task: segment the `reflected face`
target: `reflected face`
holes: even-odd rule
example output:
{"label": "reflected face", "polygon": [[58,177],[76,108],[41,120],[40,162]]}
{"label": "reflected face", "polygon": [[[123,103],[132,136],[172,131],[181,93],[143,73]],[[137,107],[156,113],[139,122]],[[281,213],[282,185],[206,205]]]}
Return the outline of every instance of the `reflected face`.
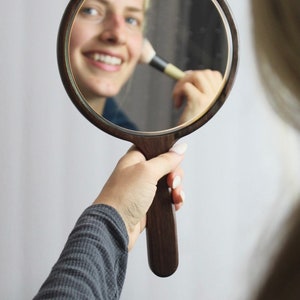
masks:
{"label": "reflected face", "polygon": [[85,0],[75,19],[70,40],[70,61],[75,79],[81,91],[88,100],[92,100],[116,95],[132,74],[137,64],[141,54],[143,39],[144,11],[144,0]]}

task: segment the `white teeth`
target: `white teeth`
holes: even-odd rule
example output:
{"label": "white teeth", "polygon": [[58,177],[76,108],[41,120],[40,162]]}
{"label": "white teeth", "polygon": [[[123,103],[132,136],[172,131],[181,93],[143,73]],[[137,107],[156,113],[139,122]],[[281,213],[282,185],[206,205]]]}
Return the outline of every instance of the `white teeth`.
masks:
{"label": "white teeth", "polygon": [[92,60],[93,58],[96,62],[97,61],[112,65],[121,65],[121,61],[122,62],[120,58],[114,57],[108,55],[98,54],[100,53],[96,53],[92,55]]}

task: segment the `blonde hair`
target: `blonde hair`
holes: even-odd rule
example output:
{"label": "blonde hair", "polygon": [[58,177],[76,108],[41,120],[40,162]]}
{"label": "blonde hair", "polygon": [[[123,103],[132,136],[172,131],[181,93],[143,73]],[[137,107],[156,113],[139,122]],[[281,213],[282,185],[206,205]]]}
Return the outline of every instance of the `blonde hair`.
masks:
{"label": "blonde hair", "polygon": [[[144,10],[146,16],[147,14],[147,13],[150,7],[150,0],[144,0]],[[147,16],[145,17],[144,28],[144,34],[146,30],[147,20]]]}
{"label": "blonde hair", "polygon": [[260,71],[264,83],[271,97],[270,101],[275,110],[283,119],[287,121],[295,127],[300,129],[300,36],[299,32],[300,26],[300,5],[299,0],[252,0],[253,24],[255,42]]}
{"label": "blonde hair", "polygon": [[[253,26],[258,64],[262,80],[266,87],[270,95],[270,102],[280,116],[299,130],[300,130],[300,36],[299,32],[300,24],[300,5],[299,0],[252,0]],[[298,198],[293,212],[284,227],[285,233],[283,242],[278,251],[272,259],[272,263],[268,271],[266,279],[261,285],[259,290],[255,298],[256,300],[293,299],[300,299],[300,200]]]}
{"label": "blonde hair", "polygon": [[150,0],[144,0],[144,11],[147,11],[149,8],[150,4]]}

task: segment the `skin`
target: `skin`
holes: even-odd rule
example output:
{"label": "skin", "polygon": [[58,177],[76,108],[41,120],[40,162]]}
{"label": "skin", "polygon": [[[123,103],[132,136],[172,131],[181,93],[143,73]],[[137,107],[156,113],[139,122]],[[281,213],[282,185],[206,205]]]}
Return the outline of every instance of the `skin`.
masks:
{"label": "skin", "polygon": [[122,87],[132,74],[137,64],[141,54],[143,42],[144,10],[144,1],[140,0],[86,0],[79,12],[75,20],[70,42],[70,57],[73,73],[80,89],[89,102],[91,106],[101,103],[103,108],[105,97],[117,95]]}
{"label": "skin", "polygon": [[174,104],[177,109],[184,105],[184,109],[178,123],[182,124],[191,120],[195,117],[203,114],[216,96],[222,84],[222,73],[208,69],[207,70],[195,71],[187,71],[185,76],[180,80],[176,84],[174,88],[173,93]]}
{"label": "skin", "polygon": [[141,152],[134,148],[130,149],[129,152],[122,157],[94,203],[95,204],[103,204],[110,205],[118,211],[125,223],[129,237],[128,250],[132,249],[139,235],[145,227],[146,223],[146,214],[154,198],[157,187],[157,183],[160,178],[168,174],[167,181],[172,191],[172,195],[175,205],[175,209],[179,209],[183,200],[182,187],[179,181],[176,186],[172,185],[175,183],[174,179],[183,177],[182,170],[179,166],[183,159],[186,148],[186,144],[181,144],[175,146],[168,152],[149,160],[145,159]]}

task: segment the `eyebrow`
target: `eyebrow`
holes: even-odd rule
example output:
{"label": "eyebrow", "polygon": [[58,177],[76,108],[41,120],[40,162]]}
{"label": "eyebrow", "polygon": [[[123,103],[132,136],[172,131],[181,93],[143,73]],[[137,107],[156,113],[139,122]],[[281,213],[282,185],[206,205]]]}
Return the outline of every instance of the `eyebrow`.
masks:
{"label": "eyebrow", "polygon": [[[144,11],[144,9],[143,8],[139,8],[135,6],[127,6],[126,9],[132,12],[134,12],[143,13]],[[96,0],[99,2],[103,4],[108,6],[109,4],[110,6],[111,2],[107,0]]]}

